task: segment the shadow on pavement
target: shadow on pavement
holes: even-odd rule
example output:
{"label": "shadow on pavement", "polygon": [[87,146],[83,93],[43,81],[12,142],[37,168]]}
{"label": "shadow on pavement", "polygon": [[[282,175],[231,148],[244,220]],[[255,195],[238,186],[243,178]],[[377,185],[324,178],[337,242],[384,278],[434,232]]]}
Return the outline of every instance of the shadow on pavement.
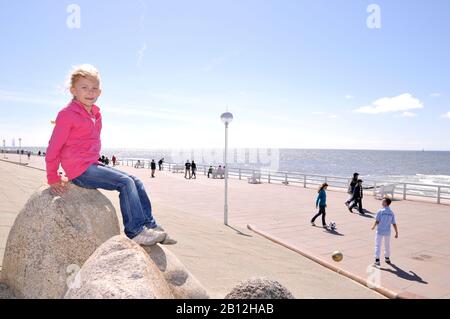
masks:
{"label": "shadow on pavement", "polygon": [[370,214],[366,213],[364,214],[356,213],[360,216],[366,218],[374,219],[374,217]]}
{"label": "shadow on pavement", "polygon": [[410,280],[408,281],[413,281],[424,284],[428,284],[429,283],[425,281],[418,275],[415,272],[411,271],[408,272],[404,270],[393,264],[391,264],[392,269],[390,268],[379,268],[382,270],[394,274],[403,279]]}
{"label": "shadow on pavement", "polygon": [[229,225],[226,226],[235,231],[236,231],[237,234],[248,237],[252,237],[251,235],[244,233],[237,229]]}
{"label": "shadow on pavement", "polygon": [[336,230],[333,230],[329,228],[328,228],[324,230],[326,231],[324,232],[326,232],[333,235],[340,236],[345,236],[344,234],[340,233],[335,229]]}

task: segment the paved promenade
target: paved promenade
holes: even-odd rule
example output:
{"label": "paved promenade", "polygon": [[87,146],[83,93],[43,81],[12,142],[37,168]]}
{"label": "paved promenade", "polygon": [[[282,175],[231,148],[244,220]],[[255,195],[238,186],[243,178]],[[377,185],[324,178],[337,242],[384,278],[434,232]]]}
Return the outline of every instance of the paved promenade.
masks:
{"label": "paved promenade", "polygon": [[[381,295],[325,268],[293,252],[283,248],[241,227],[225,227],[219,220],[184,210],[182,207],[167,206],[154,198],[153,203],[156,219],[179,241],[177,245],[168,247],[215,298],[222,298],[239,282],[254,276],[265,276],[279,281],[291,291],[298,298],[384,298]],[[45,172],[27,167],[0,161],[0,203],[0,268],[3,257],[7,236],[16,216],[29,197],[36,189],[45,184]],[[119,212],[118,192],[102,192],[108,197]],[[148,189],[154,188],[156,180],[150,182],[146,175],[149,171],[140,171]],[[43,162],[32,158],[32,165],[43,168]]]}
{"label": "paved promenade", "polygon": [[[155,214],[169,229],[173,226],[177,236],[184,238],[180,229],[172,225],[179,223],[186,223],[184,231],[190,232],[189,240],[201,242],[206,241],[216,241],[215,234],[198,234],[191,227],[206,227],[211,224],[222,233],[234,233],[245,247],[244,241],[260,239],[268,241],[245,229],[248,224],[253,224],[260,229],[277,237],[301,250],[307,251],[325,260],[331,260],[330,255],[335,250],[341,250],[344,255],[343,261],[336,265],[363,278],[374,278],[379,275],[379,283],[384,287],[397,292],[409,292],[432,298],[450,298],[450,236],[447,231],[450,226],[450,206],[417,201],[394,200],[391,207],[396,214],[400,235],[398,239],[392,239],[392,266],[383,264],[379,273],[370,266],[373,261],[374,239],[375,233],[369,229],[374,221],[373,217],[381,203],[368,194],[365,198],[364,205],[369,212],[366,216],[351,214],[343,203],[347,198],[347,194],[339,191],[328,191],[328,201],[327,220],[336,222],[338,226],[337,232],[329,232],[321,228],[310,226],[309,221],[315,211],[316,190],[292,186],[268,184],[253,185],[234,179],[229,181],[229,222],[237,231],[219,225],[223,220],[223,180],[209,180],[200,173],[197,180],[186,180],[183,173],[157,172],[156,179],[151,179],[149,169],[135,169],[131,167],[120,168],[143,178],[155,207]],[[308,262],[310,268],[296,267],[289,268],[284,259],[271,260],[268,264],[275,263],[281,273],[293,279],[302,280],[318,279],[316,275],[320,272],[329,275],[330,271],[299,256],[297,261]],[[299,295],[309,297],[341,297],[345,298],[368,297],[364,287],[361,295],[353,295],[327,278],[320,282],[321,294]],[[188,265],[195,266],[194,259],[200,256],[198,252],[192,256],[183,256],[184,243],[174,246],[174,252]],[[250,268],[251,258],[233,259],[241,268]],[[271,251],[276,247],[281,252],[292,254],[285,248],[270,243]],[[42,159],[32,159],[31,165],[43,167]],[[251,249],[238,247],[239,253],[251,253]],[[336,274],[344,284],[349,280]],[[288,287],[292,282],[284,281]],[[260,247],[255,246],[255,250],[259,251]],[[245,235],[238,235],[240,230]],[[177,212],[172,215],[167,212]],[[225,241],[219,245],[226,245]],[[114,203],[118,206],[118,200]]]}
{"label": "paved promenade", "polygon": [[[375,199],[368,194],[364,199],[364,206],[368,212],[367,216],[349,212],[344,204],[348,195],[339,191],[328,191],[327,221],[335,221],[338,228],[336,232],[330,232],[318,227],[311,226],[309,222],[315,211],[316,190],[292,186],[268,184],[253,185],[232,178],[229,182],[229,224],[245,228],[247,224],[252,224],[301,250],[305,250],[323,259],[331,261],[330,256],[333,251],[340,250],[344,255],[343,261],[339,263],[340,267],[364,278],[378,276],[370,266],[373,262],[375,232],[370,229],[374,221],[374,217],[381,204],[380,200]],[[432,298],[450,298],[450,236],[448,230],[450,226],[450,206],[417,201],[397,200],[391,204],[391,209],[395,212],[399,229],[399,239],[391,239],[393,265],[389,266],[382,262],[379,284],[396,292],[408,292]],[[153,200],[159,203],[185,211],[187,215],[199,215],[223,221],[223,180],[212,180],[199,175],[197,180],[185,180],[183,174],[165,172],[157,175],[156,179],[150,179],[148,170],[126,167],[123,169],[142,177],[149,185],[149,190]],[[316,224],[321,225],[319,219]]]}

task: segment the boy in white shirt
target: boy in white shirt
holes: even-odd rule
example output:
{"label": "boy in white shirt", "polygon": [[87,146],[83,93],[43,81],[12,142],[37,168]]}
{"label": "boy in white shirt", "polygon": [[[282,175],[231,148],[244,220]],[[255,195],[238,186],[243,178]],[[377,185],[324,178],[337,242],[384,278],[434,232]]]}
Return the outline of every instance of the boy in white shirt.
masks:
{"label": "boy in white shirt", "polygon": [[382,202],[383,208],[379,210],[376,216],[376,220],[372,228],[373,231],[377,227],[376,239],[375,252],[375,261],[374,266],[380,266],[380,257],[381,245],[384,238],[385,256],[385,262],[389,264],[391,263],[390,258],[390,247],[391,225],[392,225],[395,231],[395,238],[398,238],[398,230],[394,214],[390,208],[391,200],[390,198],[384,198]]}

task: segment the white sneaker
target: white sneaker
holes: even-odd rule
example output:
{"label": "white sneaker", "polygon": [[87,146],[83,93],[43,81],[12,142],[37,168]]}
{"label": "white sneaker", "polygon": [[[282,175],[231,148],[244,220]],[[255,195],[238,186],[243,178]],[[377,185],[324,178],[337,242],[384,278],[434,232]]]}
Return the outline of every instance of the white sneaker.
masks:
{"label": "white sneaker", "polygon": [[144,228],[138,235],[131,239],[134,241],[138,244],[140,245],[149,246],[154,245],[157,243],[164,241],[166,237],[165,233],[158,232],[144,227]]}
{"label": "white sneaker", "polygon": [[153,230],[161,232],[165,232],[165,231],[159,224],[157,227],[153,228]]}

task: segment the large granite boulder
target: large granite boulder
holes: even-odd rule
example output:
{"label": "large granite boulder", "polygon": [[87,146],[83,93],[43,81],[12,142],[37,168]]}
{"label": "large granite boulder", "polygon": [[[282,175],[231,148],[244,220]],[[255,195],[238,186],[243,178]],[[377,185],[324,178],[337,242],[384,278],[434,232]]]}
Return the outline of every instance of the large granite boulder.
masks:
{"label": "large granite boulder", "polygon": [[115,236],[100,246],[90,258],[86,262],[81,269],[76,275],[65,296],[66,299],[173,299],[174,297],[161,272],[143,248],[131,240],[124,236]]}
{"label": "large granite boulder", "polygon": [[162,273],[171,290],[171,291],[176,299],[209,299],[209,295],[205,289],[194,276],[190,273],[176,256],[166,248],[160,245],[155,245],[153,246],[149,246],[143,247]]}
{"label": "large granite boulder", "polygon": [[264,278],[252,278],[242,282],[235,287],[229,294],[225,296],[225,299],[294,299],[294,297],[290,291],[286,288],[276,281]]}
{"label": "large granite boulder", "polygon": [[82,266],[87,259],[99,246],[110,238],[120,233],[119,223],[114,207],[108,199],[98,191],[85,189],[69,184],[68,192],[62,196],[56,196],[51,194],[48,187],[43,187],[33,194],[17,217],[11,230],[7,241],[3,263],[2,279],[18,298],[62,298],[67,290],[67,280],[74,270]]}

